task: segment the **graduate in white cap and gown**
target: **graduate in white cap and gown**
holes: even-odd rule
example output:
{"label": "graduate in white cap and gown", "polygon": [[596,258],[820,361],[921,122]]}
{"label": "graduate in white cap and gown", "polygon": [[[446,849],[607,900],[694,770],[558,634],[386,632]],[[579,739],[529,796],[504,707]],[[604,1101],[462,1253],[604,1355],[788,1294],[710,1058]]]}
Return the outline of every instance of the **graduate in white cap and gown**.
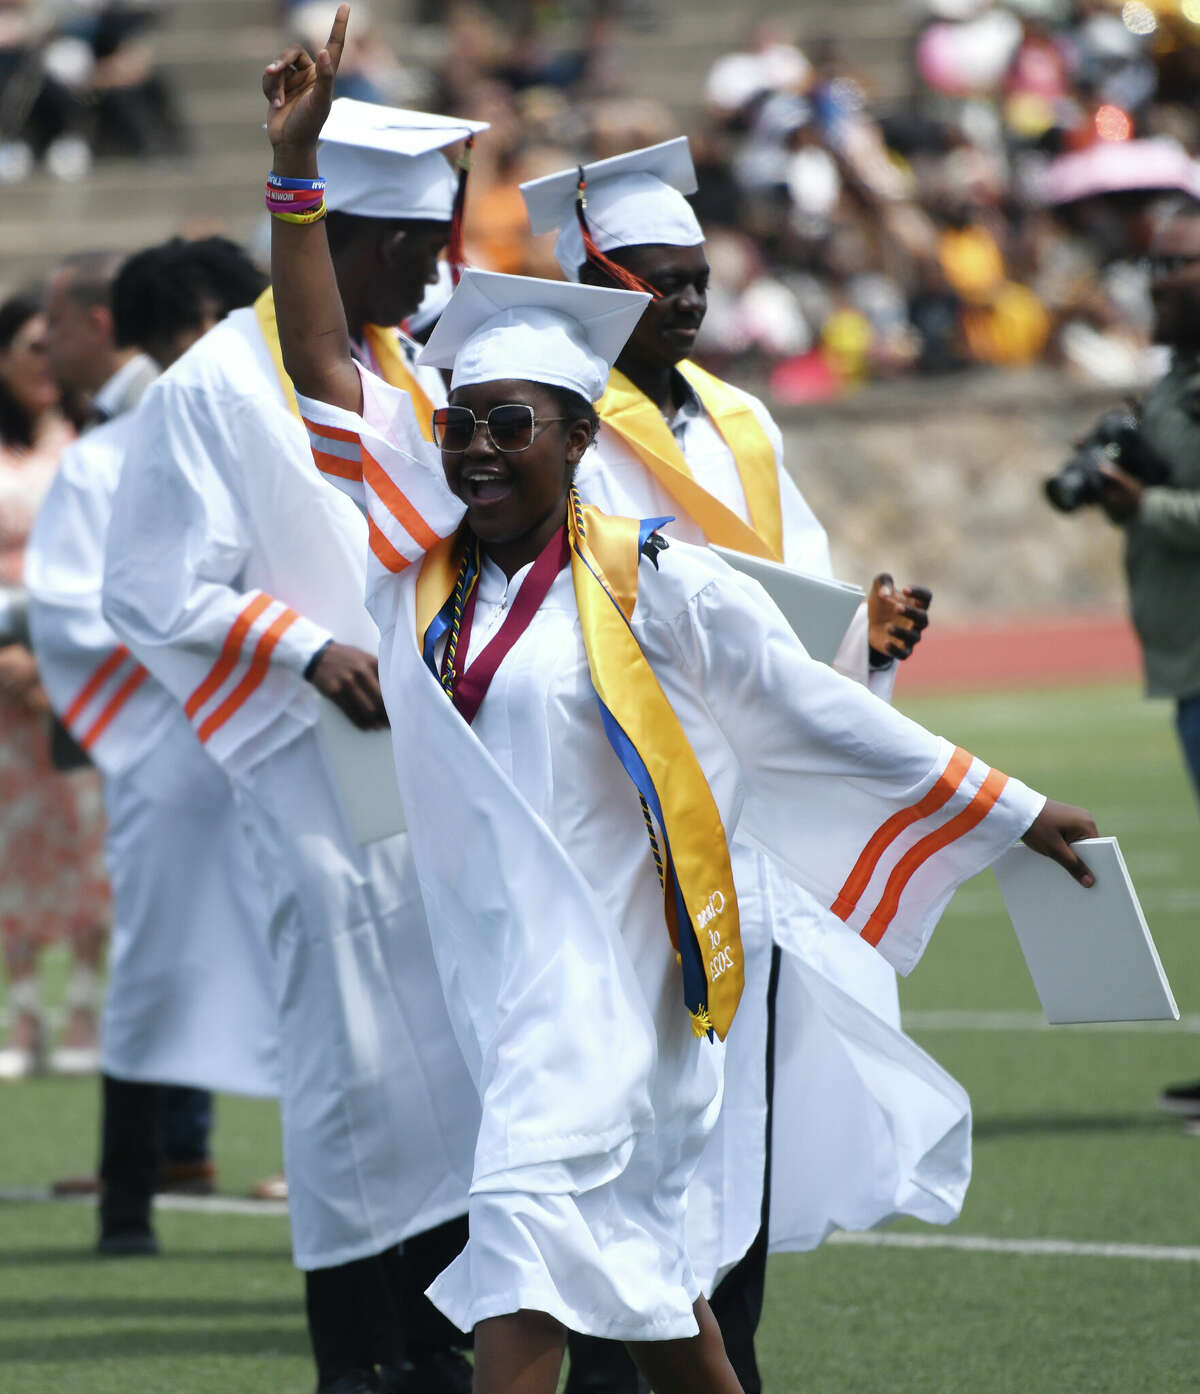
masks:
{"label": "graduate in white cap and gown", "polygon": [[[897,967],[911,969],[956,885],[1022,838],[1091,883],[1068,843],[1094,827],[1086,812],[1051,802],[929,733],[807,655],[765,593],[705,548],[666,542],[650,521],[613,517],[583,503],[572,482],[595,434],[594,399],[646,299],[619,291],[467,271],[421,357],[453,371],[449,405],[434,414],[436,453],[422,440],[411,402],[354,362],[322,229],[275,224],[273,264],[283,348],[322,472],[365,508],[379,540],[369,559],[368,604],[380,628],[380,677],[443,989],[482,1102],[465,1251],[431,1288],[433,1300],[476,1339],[476,1394],[553,1394],[567,1329],[624,1341],[657,1394],[737,1394],[740,1388],[686,1250],[686,1188],[720,1105],[724,1045],[745,983],[729,837],[753,838]],[[264,78],[277,173],[315,179],[318,129],[329,102],[348,15],[343,5],[317,62],[271,65]]]}
{"label": "graduate in white cap and gown", "polygon": [[[263,906],[227,776],[204,752],[178,701],[121,644],[101,614],[102,561],[112,502],[135,426],[132,410],[88,432],[66,451],[31,535],[25,562],[32,638],[46,692],[62,723],[103,774],[114,916],[101,1035],[102,1137],[99,1252],[110,1254],[156,1252],[150,1209],[163,1165],[163,1113],[171,1104],[162,1084],[267,1097],[278,1095],[276,1012]],[[230,310],[253,302],[266,281],[261,271],[232,243],[216,238],[150,247],[125,262],[112,290],[117,344],[140,349],[164,369]]]}
{"label": "graduate in white cap and gown", "polygon": [[[450,1346],[460,1338],[420,1294],[428,1281],[460,1248],[478,1105],[438,989],[422,905],[404,836],[357,845],[317,727],[320,704],[330,700],[362,729],[385,723],[375,664],[379,633],[362,604],[369,529],[358,509],[320,481],[281,361],[269,291],[253,307],[231,314],[153,385],[143,403],[113,507],[104,577],[104,614],[131,653],[177,699],[201,746],[231,777],[268,910],[279,1019],[283,1137],[295,1263],[304,1270],[319,1390],[348,1394],[380,1388],[441,1394],[469,1388],[470,1367]],[[329,220],[339,295],[359,359],[429,412],[445,393],[439,373],[413,365],[413,345],[391,328],[417,308],[451,234],[460,180],[441,150],[480,129],[479,123],[340,101],[322,133],[322,159],[332,179]],[[304,219],[312,191],[268,184],[271,211]]]}
{"label": "graduate in white cap and gown", "polygon": [[[742,901],[750,990],[728,1048],[726,1107],[699,1169],[688,1209],[694,1259],[719,1315],[734,1364],[750,1394],[760,1389],[752,1341],[761,1311],[767,1249],[812,1249],[835,1228],[864,1229],[901,1213],[946,1224],[959,1214],[970,1172],[970,1104],[962,1088],[900,1032],[895,977],[885,962],[846,939],[831,913],[773,869],[759,851],[737,843],[735,865]],[[704,316],[708,271],[702,230],[686,197],[698,187],[687,140],[679,138],[522,185],[534,232],[560,229],[554,253],[570,281],[641,286],[655,297],[618,359],[597,407],[603,428],[580,479],[581,491],[615,511],[674,515],[663,531],[682,540],[715,543],[829,578],[832,574],[827,536],[784,465],[782,435],[761,400],[699,368],[688,358]],[[897,662],[909,656],[927,622],[928,591],[899,591],[882,575],[850,626],[833,666],[888,700]],[[574,1343],[569,1394],[633,1394],[636,1376],[622,1357]],[[762,1189],[744,1183],[751,1174],[765,1178]],[[781,1163],[771,1168],[772,1134]]]}

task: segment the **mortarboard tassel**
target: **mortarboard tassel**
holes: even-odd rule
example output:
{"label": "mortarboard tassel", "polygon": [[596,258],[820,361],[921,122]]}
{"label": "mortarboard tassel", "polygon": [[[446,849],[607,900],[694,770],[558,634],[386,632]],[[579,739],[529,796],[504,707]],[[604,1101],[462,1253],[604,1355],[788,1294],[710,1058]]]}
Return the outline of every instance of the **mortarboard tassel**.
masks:
{"label": "mortarboard tassel", "polygon": [[457,161],[458,180],[452,212],[450,233],[447,251],[447,259],[450,267],[453,286],[458,286],[465,263],[463,244],[463,228],[467,180],[471,167],[471,154],[474,143],[474,134],[469,134],[466,140],[464,148]]}
{"label": "mortarboard tassel", "polygon": [[661,293],[637,275],[613,261],[600,250],[594,241],[586,219],[586,178],[582,164],[578,171],[578,180],[575,204],[576,216],[581,232],[587,261],[602,271],[624,289],[640,293],[648,293],[656,300],[661,298]]}

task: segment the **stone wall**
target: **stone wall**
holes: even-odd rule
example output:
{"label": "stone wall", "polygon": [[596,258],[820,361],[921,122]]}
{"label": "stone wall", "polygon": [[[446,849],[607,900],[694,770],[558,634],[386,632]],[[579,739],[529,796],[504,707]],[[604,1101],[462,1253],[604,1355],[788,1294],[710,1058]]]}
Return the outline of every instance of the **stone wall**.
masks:
{"label": "stone wall", "polygon": [[837,576],[865,585],[876,572],[888,570],[900,584],[914,581],[934,589],[940,619],[1119,610],[1124,602],[1120,533],[1093,507],[1065,517],[1049,507],[1041,481],[1059,467],[1102,410],[1121,401],[1121,392],[1080,388],[1055,373],[1042,370],[1025,374],[988,374],[871,386],[836,404],[779,410],[788,467],[830,535]]}

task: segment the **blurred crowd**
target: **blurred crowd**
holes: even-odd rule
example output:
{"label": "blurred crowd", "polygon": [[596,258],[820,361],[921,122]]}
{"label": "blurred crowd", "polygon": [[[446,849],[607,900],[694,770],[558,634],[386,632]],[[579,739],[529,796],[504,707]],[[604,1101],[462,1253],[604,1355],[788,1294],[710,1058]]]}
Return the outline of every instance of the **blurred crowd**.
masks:
{"label": "blurred crowd", "polygon": [[[822,399],[868,378],[951,372],[973,364],[1057,363],[1085,380],[1120,386],[1143,380],[1153,367],[1145,251],[1155,197],[1200,192],[1197,78],[1200,74],[1200,0],[912,0],[888,18],[898,48],[907,44],[907,92],[879,94],[857,67],[855,37],[800,40],[784,21],[749,21],[743,43],[697,75],[690,138],[700,178],[697,208],[708,231],[713,284],[699,355],[767,375],[778,401]],[[531,240],[516,184],[579,159],[599,158],[679,134],[678,114],[630,79],[627,56],[645,33],[681,22],[661,1],[419,0],[399,44],[391,6],[358,3],[339,87],[344,95],[489,119],[493,128],[476,153],[467,247],[475,263],[506,271],[557,275],[547,240]],[[160,14],[153,0],[0,0],[0,178],[20,178],[39,162],[66,178],[85,173],[94,157],[179,153],[187,142],[148,43]],[[329,28],[330,0],[262,6],[285,34],[316,48]]]}
{"label": "blurred crowd", "polygon": [[0,182],[15,183],[25,178],[40,163],[54,176],[68,181],[85,177],[96,158],[177,155],[185,149],[184,133],[167,86],[155,66],[151,35],[161,16],[155,0],[0,0]]}
{"label": "blurred crowd", "polygon": [[[908,12],[910,91],[881,100],[856,67],[854,38],[799,43],[784,23],[756,22],[739,50],[721,56],[698,85],[705,111],[689,132],[700,179],[697,207],[708,233],[713,280],[699,354],[718,365],[769,372],[776,400],[821,400],[867,378],[954,371],[973,364],[1012,365],[1054,361],[1086,380],[1120,386],[1141,380],[1152,370],[1148,281],[1143,261],[1156,199],[1200,191],[1195,77],[1200,67],[1200,2],[1114,3],[1110,0],[936,0]],[[467,242],[476,262],[505,270],[556,275],[547,240],[531,240],[515,185],[577,159],[596,159],[678,134],[678,117],[650,94],[629,90],[622,56],[657,19],[653,8],[521,6],[518,18],[469,0],[447,6],[424,67],[403,68],[368,29],[356,74],[384,98],[410,97],[493,123],[475,159]],[[307,5],[311,37],[327,19],[328,5]]]}

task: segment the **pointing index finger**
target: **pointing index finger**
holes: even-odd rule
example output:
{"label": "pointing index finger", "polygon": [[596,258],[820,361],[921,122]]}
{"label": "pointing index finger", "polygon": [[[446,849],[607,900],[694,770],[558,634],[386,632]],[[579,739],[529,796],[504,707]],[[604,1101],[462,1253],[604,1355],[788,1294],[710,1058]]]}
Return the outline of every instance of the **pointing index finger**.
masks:
{"label": "pointing index finger", "polygon": [[334,73],[338,69],[345,42],[345,38],[350,10],[349,4],[344,3],[339,5],[332,24],[326,47]]}

